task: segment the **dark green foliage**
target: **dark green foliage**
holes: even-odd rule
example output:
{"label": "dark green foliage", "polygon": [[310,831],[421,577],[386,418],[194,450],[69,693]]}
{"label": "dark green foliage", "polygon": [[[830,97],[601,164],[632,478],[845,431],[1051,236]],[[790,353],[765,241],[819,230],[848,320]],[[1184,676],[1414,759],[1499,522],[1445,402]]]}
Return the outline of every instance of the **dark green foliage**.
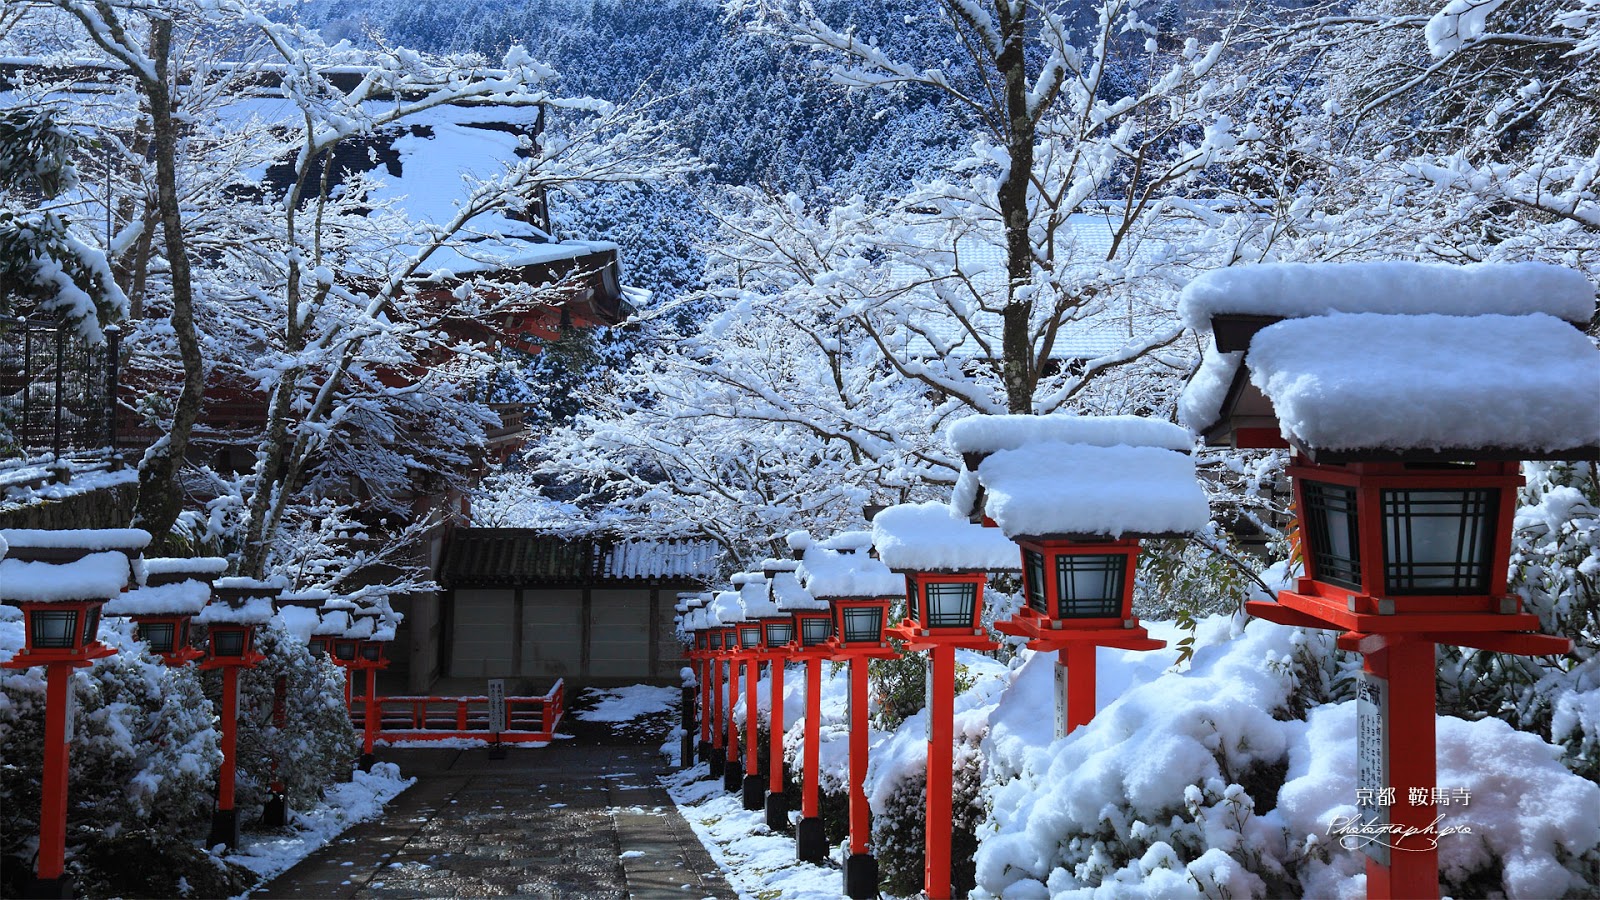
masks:
{"label": "dark green foliage", "polygon": [[163,830],[139,829],[108,836],[100,836],[84,845],[78,854],[73,872],[81,896],[92,897],[161,898],[190,897],[234,897],[253,887],[257,879],[255,872],[206,853],[194,844]]}
{"label": "dark green foliage", "polygon": [[77,182],[70,154],[84,143],[82,139],[57,124],[48,110],[12,109],[0,115],[0,190],[31,190],[52,198]]}
{"label": "dark green foliage", "polygon": [[[924,771],[909,772],[896,784],[888,802],[886,814],[875,816],[873,822],[873,844],[879,861],[882,889],[888,893],[905,896],[916,895],[922,887],[925,856],[926,780]],[[951,872],[953,896],[966,896],[975,885],[976,833],[987,815],[980,796],[984,772],[982,758],[974,745],[962,744],[957,746],[954,761],[952,815]]]}

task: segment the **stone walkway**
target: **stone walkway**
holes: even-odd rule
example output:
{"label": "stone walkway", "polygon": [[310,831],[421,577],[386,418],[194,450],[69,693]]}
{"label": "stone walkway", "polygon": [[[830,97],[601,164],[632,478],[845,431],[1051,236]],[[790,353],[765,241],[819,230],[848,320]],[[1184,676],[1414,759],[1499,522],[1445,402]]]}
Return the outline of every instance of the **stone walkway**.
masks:
{"label": "stone walkway", "polygon": [[655,778],[669,769],[649,742],[634,742],[576,723],[576,737],[541,748],[509,748],[505,759],[489,760],[488,750],[410,749],[380,751],[379,759],[394,762],[419,781],[392,801],[381,819],[354,827],[258,891],[254,896],[290,900],[336,898],[392,898],[516,896],[546,898],[732,898],[736,895]]}

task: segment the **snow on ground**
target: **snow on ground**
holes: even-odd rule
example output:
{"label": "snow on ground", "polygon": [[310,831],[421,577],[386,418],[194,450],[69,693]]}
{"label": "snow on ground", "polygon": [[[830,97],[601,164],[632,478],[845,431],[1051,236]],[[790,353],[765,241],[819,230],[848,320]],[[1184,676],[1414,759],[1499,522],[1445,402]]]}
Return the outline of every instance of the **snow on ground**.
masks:
{"label": "snow on ground", "polygon": [[793,836],[772,833],[766,826],[764,811],[746,811],[739,794],[726,792],[720,779],[711,779],[707,764],[701,763],[665,777],[661,780],[681,813],[741,898],[780,897],[790,900],[813,898],[838,898],[842,893],[842,870],[829,866],[823,866],[797,861]]}
{"label": "snow on ground", "polygon": [[377,817],[388,802],[415,782],[416,778],[401,778],[398,767],[391,763],[375,763],[370,773],[354,772],[351,782],[332,785],[327,791],[323,803],[311,810],[293,812],[291,828],[288,834],[268,834],[245,832],[237,849],[228,855],[228,860],[251,870],[259,877],[258,886],[286,870],[351,826]]}
{"label": "snow on ground", "polygon": [[575,718],[589,722],[620,723],[633,721],[642,717],[669,712],[676,708],[680,693],[680,688],[645,685],[633,685],[609,690],[590,689],[585,692],[585,696],[598,698],[591,708],[575,708],[572,712]]}

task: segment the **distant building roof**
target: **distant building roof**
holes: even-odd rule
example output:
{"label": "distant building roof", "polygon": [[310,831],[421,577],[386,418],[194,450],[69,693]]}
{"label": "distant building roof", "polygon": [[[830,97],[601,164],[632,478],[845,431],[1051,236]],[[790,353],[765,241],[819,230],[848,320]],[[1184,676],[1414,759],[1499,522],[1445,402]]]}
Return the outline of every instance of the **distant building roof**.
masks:
{"label": "distant building roof", "polygon": [[717,548],[711,541],[565,541],[530,529],[510,528],[457,528],[447,543],[438,578],[445,587],[494,587],[631,584],[697,585],[715,576]]}

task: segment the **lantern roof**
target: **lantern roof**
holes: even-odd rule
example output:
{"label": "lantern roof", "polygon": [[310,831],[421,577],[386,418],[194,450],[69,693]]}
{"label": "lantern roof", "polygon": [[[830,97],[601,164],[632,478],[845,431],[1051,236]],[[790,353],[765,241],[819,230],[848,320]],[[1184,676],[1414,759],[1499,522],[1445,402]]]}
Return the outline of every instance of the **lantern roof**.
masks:
{"label": "lantern roof", "polygon": [[113,529],[69,529],[61,530],[39,529],[0,529],[0,540],[13,549],[49,549],[103,551],[117,551],[129,554],[144,549],[152,539],[148,531],[134,528]]}
{"label": "lantern roof", "polygon": [[299,606],[282,606],[277,609],[276,617],[284,626],[289,633],[302,643],[308,642],[321,624],[321,617],[316,609]]}
{"label": "lantern roof", "polygon": [[1211,331],[1214,339],[1180,399],[1180,419],[1212,445],[1292,446],[1314,461],[1336,462],[1369,459],[1523,459],[1600,457],[1600,404],[1594,403],[1594,385],[1600,382],[1600,352],[1580,329],[1594,312],[1594,286],[1579,272],[1536,263],[1449,266],[1403,263],[1256,265],[1198,277],[1185,291],[1180,310],[1192,326]]}
{"label": "lantern roof", "polygon": [[119,594],[129,584],[131,573],[128,557],[121,549],[92,552],[74,561],[58,563],[10,558],[0,559],[0,601],[36,603],[65,602],[79,602],[87,600],[107,600]]}
{"label": "lantern roof", "polygon": [[787,559],[768,558],[761,561],[760,567],[764,575],[770,578],[772,573],[785,571],[790,572],[794,571],[799,563],[793,559]]}
{"label": "lantern roof", "polygon": [[[229,564],[227,559],[220,557],[139,557],[133,564],[135,580],[140,585],[146,585],[152,577],[171,576],[187,576],[195,580],[211,581],[226,572]],[[179,580],[174,578],[166,580]]]}
{"label": "lantern roof", "polygon": [[1137,446],[1157,447],[1187,453],[1193,448],[1194,438],[1183,428],[1169,422],[1129,415],[1112,416],[1036,415],[978,415],[956,421],[947,431],[947,443],[956,454],[986,454],[1051,441],[1098,447]]}
{"label": "lantern roof", "polygon": [[739,592],[746,616],[750,618],[770,618],[785,615],[771,599],[768,580],[760,574],[755,574],[754,577],[747,578],[741,587]]}
{"label": "lantern roof", "polygon": [[274,612],[271,600],[268,596],[253,596],[243,598],[236,602],[217,600],[207,603],[194,619],[198,624],[221,624],[261,625],[271,620]]}
{"label": "lantern roof", "polygon": [[788,534],[785,539],[787,545],[791,551],[798,559],[813,542],[809,533],[804,530],[796,530]]}
{"label": "lantern roof", "polygon": [[156,586],[143,586],[116,595],[110,599],[103,609],[104,614],[114,616],[151,615],[197,615],[211,598],[211,586],[204,580],[183,580]]}
{"label": "lantern roof", "polygon": [[790,613],[798,611],[812,611],[829,609],[827,602],[816,598],[803,587],[796,571],[776,571],[770,582],[772,600],[782,613]]}
{"label": "lantern roof", "polygon": [[322,610],[335,610],[348,612],[352,612],[358,608],[357,604],[352,600],[347,597],[340,597],[337,596],[329,598],[322,603]]}
{"label": "lantern roof", "polygon": [[375,632],[375,621],[372,617],[358,616],[353,616],[350,624],[343,633],[343,637],[351,639],[365,639],[372,638]]}
{"label": "lantern roof", "polygon": [[[1205,529],[1210,510],[1188,453],[1193,441],[1183,429],[1169,423],[1126,416],[1100,418],[1068,416],[998,417],[974,416],[951,427],[953,447],[980,448],[963,450],[965,469],[951,498],[955,512],[991,518],[1008,538],[1111,538],[1182,534]],[[972,435],[1005,438],[980,443]],[[1028,417],[1041,420],[1038,426],[1019,421]]]}
{"label": "lantern roof", "polygon": [[351,618],[347,610],[326,610],[320,615],[318,625],[313,629],[312,635],[333,637],[342,636],[350,626]]}
{"label": "lantern roof", "polygon": [[810,595],[818,600],[856,598],[870,598],[904,595],[904,580],[895,574],[881,561],[870,556],[866,551],[871,545],[871,532],[849,532],[807,549],[796,571],[800,583]]}
{"label": "lantern roof", "polygon": [[731,626],[745,618],[744,609],[738,592],[732,591],[723,591],[715,594],[709,608],[717,626]]}
{"label": "lantern roof", "polygon": [[932,501],[918,504],[902,504],[884,509],[873,518],[872,538],[880,560],[893,571],[986,572],[1019,571],[1020,564],[1017,546],[1000,530],[972,523],[966,516],[960,516],[946,503]]}
{"label": "lantern roof", "polygon": [[245,596],[277,597],[282,594],[286,586],[283,579],[278,577],[259,579],[241,576],[217,578],[213,583],[214,588],[237,592]]}
{"label": "lantern roof", "polygon": [[286,591],[277,597],[277,602],[281,605],[290,605],[322,607],[332,598],[331,592],[318,588],[304,588],[292,591]]}

